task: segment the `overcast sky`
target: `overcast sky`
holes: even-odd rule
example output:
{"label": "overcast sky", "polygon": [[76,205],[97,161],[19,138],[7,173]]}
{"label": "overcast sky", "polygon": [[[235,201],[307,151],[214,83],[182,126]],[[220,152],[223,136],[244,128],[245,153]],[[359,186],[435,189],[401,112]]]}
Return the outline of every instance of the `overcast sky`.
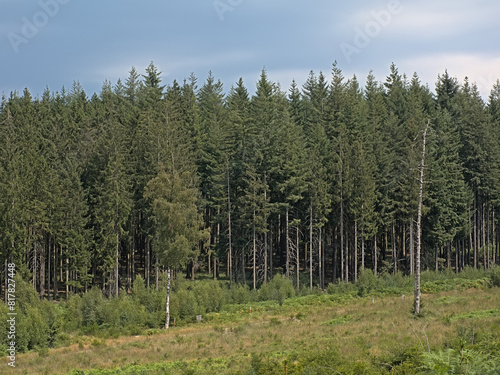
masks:
{"label": "overcast sky", "polygon": [[152,60],[160,69],[165,85],[176,79],[180,82],[194,72],[201,86],[210,70],[223,82],[226,90],[241,77],[252,94],[261,70],[265,67],[271,80],[280,83],[283,90],[288,90],[292,78],[302,85],[310,70],[330,76],[332,63],[336,60],[347,78],[355,74],[362,83],[371,69],[379,81],[385,81],[391,62],[395,63],[400,72],[411,76],[414,72],[433,89],[438,75],[446,70],[461,81],[466,76],[476,83],[485,98],[500,75],[500,0],[371,0],[347,1],[315,0],[311,1],[285,0],[111,0],[0,0],[0,92],[22,91],[27,86],[34,96],[41,94],[46,86],[52,91],[71,88],[73,81],[79,81],[89,96],[99,91],[105,79],[115,84],[118,78],[125,80],[133,65],[141,74]]}

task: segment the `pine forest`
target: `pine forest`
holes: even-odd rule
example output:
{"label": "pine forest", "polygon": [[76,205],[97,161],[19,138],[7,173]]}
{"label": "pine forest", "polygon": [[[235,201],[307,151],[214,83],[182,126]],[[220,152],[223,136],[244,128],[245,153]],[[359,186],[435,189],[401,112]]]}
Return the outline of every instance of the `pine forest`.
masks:
{"label": "pine forest", "polygon": [[[500,81],[492,89],[488,100],[482,98],[475,83],[438,72],[434,88],[400,72],[393,63],[383,83],[370,72],[363,83],[355,76],[346,78],[335,62],[330,73],[311,72],[300,87],[295,81],[286,90],[270,80],[264,69],[254,89],[241,79],[228,89],[210,72],[203,83],[193,74],[182,81],[162,82],[160,69],[151,63],[142,74],[132,67],[127,79],[103,83],[101,92],[88,95],[77,81],[70,89],[33,96],[28,90],[3,96],[0,109],[0,204],[2,295],[5,299],[9,265],[15,263],[18,273],[33,286],[41,299],[61,299],[99,287],[107,297],[129,292],[139,275],[148,287],[156,288],[169,277],[195,279],[198,272],[256,289],[279,274],[289,278],[296,287],[324,289],[330,283],[354,283],[365,268],[377,275],[398,272],[411,276],[415,271],[420,174],[423,170],[421,269],[462,271],[465,267],[488,269],[499,263],[500,171]],[[427,149],[422,156],[423,134],[428,124]]]}

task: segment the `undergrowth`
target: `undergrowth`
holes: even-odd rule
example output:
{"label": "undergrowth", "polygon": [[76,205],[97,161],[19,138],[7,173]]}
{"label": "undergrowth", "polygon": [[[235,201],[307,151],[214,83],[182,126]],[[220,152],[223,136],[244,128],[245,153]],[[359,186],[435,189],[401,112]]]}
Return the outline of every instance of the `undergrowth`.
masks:
{"label": "undergrowth", "polygon": [[[135,280],[131,295],[122,290],[118,297],[106,298],[99,289],[92,289],[84,294],[71,296],[67,302],[40,301],[30,284],[17,279],[17,296],[19,317],[17,349],[19,353],[46,348],[66,346],[78,341],[78,336],[87,335],[105,339],[126,335],[137,335],[158,330],[164,325],[166,291],[161,285],[158,290],[146,287],[144,280],[139,275]],[[173,281],[170,307],[173,326],[179,327],[196,322],[196,316],[201,315],[204,321],[222,322],[237,321],[260,311],[274,311],[278,313],[289,309],[323,305],[344,304],[359,298],[407,295],[411,296],[413,289],[413,278],[400,273],[376,275],[370,270],[362,269],[355,283],[338,282],[329,284],[325,290],[302,288],[296,290],[290,280],[280,274],[256,290],[252,290],[246,285],[235,285],[230,289],[226,280],[207,280],[191,281],[180,279]],[[422,273],[422,293],[437,293],[450,290],[483,289],[500,285],[500,268],[496,267],[491,270],[480,270],[469,268],[457,274],[449,270],[439,273],[428,271]],[[0,343],[0,354],[5,356],[8,345],[4,334],[4,341]],[[0,329],[7,330],[6,322],[1,320]],[[1,304],[0,311],[6,316],[6,306]]]}

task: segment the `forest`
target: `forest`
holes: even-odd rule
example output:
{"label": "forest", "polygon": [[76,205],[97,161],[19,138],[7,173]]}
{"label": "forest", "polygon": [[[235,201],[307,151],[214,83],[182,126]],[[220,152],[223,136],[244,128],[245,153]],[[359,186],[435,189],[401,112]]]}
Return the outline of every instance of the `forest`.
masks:
{"label": "forest", "polygon": [[142,75],[133,67],[124,81],[104,82],[100,93],[87,94],[77,81],[70,88],[33,97],[28,90],[2,97],[0,112],[0,207],[2,288],[5,292],[10,266],[15,263],[17,273],[31,283],[41,298],[60,299],[98,287],[109,297],[128,292],[139,275],[147,287],[156,288],[172,269],[174,277],[195,278],[198,271],[229,280],[230,285],[245,284],[254,289],[281,273],[298,286],[325,288],[330,283],[355,282],[364,268],[376,274],[393,273],[413,274],[415,269],[416,225],[423,129],[429,124],[425,158],[422,227],[422,269],[460,271],[467,267],[488,269],[499,263],[499,234],[497,228],[500,191],[500,81],[495,84],[487,101],[482,98],[476,85],[465,78],[463,82],[445,72],[438,75],[433,89],[416,76],[401,74],[393,63],[384,82],[379,82],[370,71],[363,85],[356,76],[347,79],[335,62],[329,75],[311,72],[301,87],[293,81],[288,90],[271,81],[263,69],[253,94],[241,79],[227,90],[211,72],[202,84],[194,75],[165,85],[153,61]]}

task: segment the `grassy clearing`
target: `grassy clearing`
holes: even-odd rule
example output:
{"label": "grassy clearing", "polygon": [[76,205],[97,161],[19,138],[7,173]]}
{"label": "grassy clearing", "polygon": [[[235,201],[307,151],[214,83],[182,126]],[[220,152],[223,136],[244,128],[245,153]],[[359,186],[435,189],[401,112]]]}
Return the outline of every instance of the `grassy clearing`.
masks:
{"label": "grassy clearing", "polygon": [[[290,298],[281,303],[268,301],[228,306],[218,313],[207,314],[203,323],[174,328],[167,332],[152,330],[148,334],[110,339],[87,336],[78,338],[79,343],[71,346],[18,355],[16,373],[24,374],[139,374],[284,374],[286,369],[287,374],[376,374],[397,373],[401,374],[434,373],[433,366],[456,366],[459,360],[445,362],[443,358],[483,358],[482,363],[500,358],[500,288],[447,291],[423,296],[423,316],[416,319],[412,316],[412,299],[399,296],[356,297],[351,294],[339,295],[325,294]],[[467,362],[472,370],[475,363],[472,359]],[[7,373],[6,365],[0,371]]]}

